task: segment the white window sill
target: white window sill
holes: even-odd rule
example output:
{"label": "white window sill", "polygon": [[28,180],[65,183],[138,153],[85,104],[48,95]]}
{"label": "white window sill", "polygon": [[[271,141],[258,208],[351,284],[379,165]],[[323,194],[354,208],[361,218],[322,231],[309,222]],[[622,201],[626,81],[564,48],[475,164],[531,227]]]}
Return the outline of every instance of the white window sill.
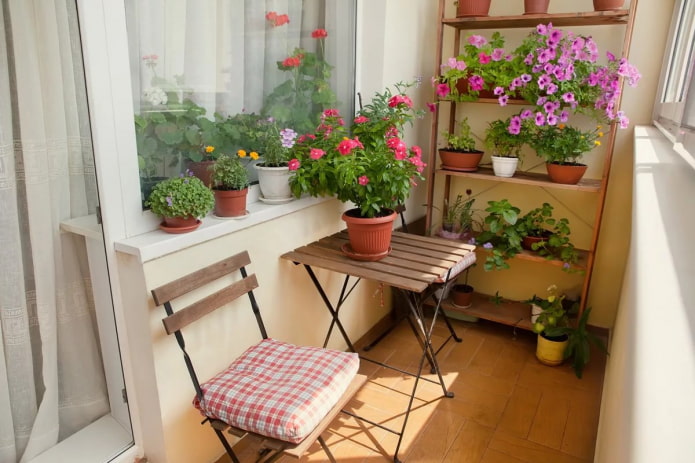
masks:
{"label": "white window sill", "polygon": [[334,198],[316,198],[306,197],[277,205],[269,205],[259,201],[251,202],[247,205],[248,214],[242,218],[234,219],[220,219],[211,214],[204,218],[199,228],[192,232],[180,234],[172,234],[157,230],[114,242],[116,251],[136,256],[144,263],[166,255],[261,223],[311,207]]}

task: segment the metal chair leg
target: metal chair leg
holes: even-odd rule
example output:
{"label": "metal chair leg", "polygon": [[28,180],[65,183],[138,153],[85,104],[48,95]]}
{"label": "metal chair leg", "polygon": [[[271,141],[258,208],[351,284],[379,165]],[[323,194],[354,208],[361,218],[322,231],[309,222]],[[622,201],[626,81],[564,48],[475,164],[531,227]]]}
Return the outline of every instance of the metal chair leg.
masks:
{"label": "metal chair leg", "polygon": [[319,442],[324,451],[327,455],[331,463],[336,463],[336,461],[329,448],[325,442],[322,436],[318,436],[318,442]]}

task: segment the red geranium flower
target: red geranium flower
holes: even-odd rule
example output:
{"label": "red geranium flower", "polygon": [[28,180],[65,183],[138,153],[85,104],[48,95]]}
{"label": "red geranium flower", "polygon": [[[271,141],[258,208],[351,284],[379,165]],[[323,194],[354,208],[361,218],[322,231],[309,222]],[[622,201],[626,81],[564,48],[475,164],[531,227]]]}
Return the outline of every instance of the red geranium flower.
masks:
{"label": "red geranium flower", "polygon": [[319,38],[323,38],[327,37],[327,31],[324,29],[317,29],[313,31],[311,35],[312,37],[317,39]]}

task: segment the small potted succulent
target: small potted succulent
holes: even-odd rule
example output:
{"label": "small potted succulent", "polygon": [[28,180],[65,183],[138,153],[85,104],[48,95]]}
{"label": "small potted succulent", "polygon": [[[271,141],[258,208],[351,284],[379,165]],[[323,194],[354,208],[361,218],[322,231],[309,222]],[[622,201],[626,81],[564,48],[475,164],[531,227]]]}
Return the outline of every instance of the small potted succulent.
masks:
{"label": "small potted succulent", "polygon": [[449,170],[469,172],[476,171],[479,164],[484,152],[476,149],[476,142],[466,117],[456,124],[456,130],[453,132],[444,132],[442,135],[446,143],[446,147],[439,149],[439,155],[442,162],[441,168]]}
{"label": "small potted succulent", "polygon": [[253,160],[258,159],[258,155],[255,151],[249,154],[244,150],[238,150],[236,156],[231,156],[224,154],[219,157],[212,167],[212,174],[211,178],[215,197],[215,215],[219,217],[237,217],[246,215],[246,200],[248,191],[249,181],[247,168],[241,160],[248,157]]}
{"label": "small potted succulent", "polygon": [[213,209],[214,201],[213,193],[191,172],[187,170],[178,177],[168,179],[155,185],[146,203],[153,213],[163,218],[160,228],[168,233],[182,233],[194,230],[201,224],[201,218]]}

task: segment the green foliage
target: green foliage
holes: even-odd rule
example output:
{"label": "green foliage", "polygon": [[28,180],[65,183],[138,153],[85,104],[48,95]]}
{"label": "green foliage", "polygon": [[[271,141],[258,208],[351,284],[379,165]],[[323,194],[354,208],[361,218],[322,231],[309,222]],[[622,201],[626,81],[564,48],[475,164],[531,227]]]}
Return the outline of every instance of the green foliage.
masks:
{"label": "green foliage", "polygon": [[392,209],[406,200],[415,179],[423,179],[421,173],[425,165],[421,159],[421,148],[414,146],[409,148],[402,139],[404,125],[421,112],[412,108],[412,101],[403,92],[413,84],[399,84],[395,85],[398,92],[394,94],[388,89],[375,95],[370,103],[360,110],[352,127],[352,139],[337,110],[331,109],[324,111],[320,123],[312,134],[302,136],[290,151],[294,158],[289,162],[290,170],[295,172],[290,181],[292,192],[297,198],[306,193],[313,196],[325,196],[336,195],[340,201],[354,203],[364,217],[373,217],[386,208]]}
{"label": "green foliage", "polygon": [[212,192],[205,186],[201,180],[193,176],[188,170],[186,175],[182,174],[178,177],[168,179],[157,184],[145,204],[150,207],[153,213],[162,217],[180,217],[185,218],[190,217],[199,218],[205,216],[214,207],[214,197]]}
{"label": "green foliage", "polygon": [[489,122],[488,126],[485,133],[485,143],[488,148],[493,151],[494,155],[506,157],[519,157],[521,149],[526,140],[525,132],[516,135],[509,132],[510,118],[506,120],[497,120]]}
{"label": "green foliage", "polygon": [[565,298],[565,294],[558,294],[558,287],[552,284],[547,290],[549,294],[545,299],[535,295],[525,302],[539,306],[542,310],[533,326],[534,333],[542,333],[547,336],[553,337],[567,334],[562,330],[569,326],[569,316],[564,304]]}
{"label": "green foliage", "polygon": [[470,197],[471,191],[467,190],[468,199],[464,199],[463,195],[458,194],[455,200],[450,203],[445,198],[445,203],[444,216],[442,220],[444,229],[448,231],[453,231],[464,232],[471,231],[475,228],[481,228],[482,224],[477,218],[477,210],[473,209],[475,198]]}
{"label": "green foliage", "polygon": [[575,327],[567,329],[569,337],[569,342],[564,354],[565,359],[572,357],[572,363],[576,376],[581,379],[582,377],[584,368],[590,360],[591,343],[608,356],[608,352],[603,340],[587,330],[587,325],[591,310],[590,306],[584,310]]}
{"label": "green foliage", "polygon": [[495,269],[508,269],[509,267],[507,260],[521,252],[521,243],[522,237],[518,232],[515,226],[519,217],[520,209],[514,206],[506,199],[498,201],[488,201],[489,207],[484,210],[489,213],[484,220],[487,230],[483,231],[476,239],[476,243],[482,243],[484,248],[491,251],[488,255],[484,264],[484,270],[489,271]]}
{"label": "green foliage", "polygon": [[510,268],[507,261],[522,251],[521,242],[525,236],[545,236],[547,240],[532,244],[533,251],[548,259],[558,259],[563,261],[563,270],[570,272],[575,270],[573,266],[579,262],[579,253],[569,239],[570,231],[569,222],[566,218],[556,219],[552,217],[553,207],[546,202],[540,208],[536,208],[521,216],[520,209],[511,205],[508,200],[504,199],[500,201],[491,201],[486,211],[490,214],[483,220],[488,229],[476,237],[476,242],[490,251],[484,265],[486,271]]}
{"label": "green foliage", "polygon": [[455,132],[450,133],[445,131],[442,135],[447,143],[447,148],[455,151],[470,152],[476,151],[476,142],[471,130],[467,117],[457,122],[458,134]]}
{"label": "green foliage", "polygon": [[596,147],[601,145],[600,139],[603,135],[600,125],[591,130],[584,131],[575,127],[559,124],[554,126],[548,125],[540,126],[530,123],[526,123],[527,129],[523,131],[526,135],[529,145],[542,157],[548,162],[565,163],[577,163],[582,154],[591,150]]}
{"label": "green foliage", "polygon": [[136,139],[140,172],[141,177],[146,178],[164,174],[165,167],[176,165],[182,156],[187,157],[189,153],[199,153],[203,142],[199,121],[206,111],[188,99],[181,104],[172,105],[166,109],[148,111],[135,116]]}
{"label": "green foliage", "polygon": [[212,181],[215,189],[224,190],[242,190],[249,186],[248,172],[246,166],[241,162],[240,157],[223,154],[216,161],[212,167],[213,174]]}
{"label": "green foliage", "polygon": [[289,78],[274,89],[265,100],[262,114],[273,118],[281,126],[288,127],[302,133],[311,131],[319,122],[319,116],[323,110],[333,107],[336,103],[336,96],[330,86],[330,80],[333,67],[324,60],[324,38],[317,38],[317,52],[313,52],[297,47],[290,56],[277,64],[279,70],[289,73]]}

